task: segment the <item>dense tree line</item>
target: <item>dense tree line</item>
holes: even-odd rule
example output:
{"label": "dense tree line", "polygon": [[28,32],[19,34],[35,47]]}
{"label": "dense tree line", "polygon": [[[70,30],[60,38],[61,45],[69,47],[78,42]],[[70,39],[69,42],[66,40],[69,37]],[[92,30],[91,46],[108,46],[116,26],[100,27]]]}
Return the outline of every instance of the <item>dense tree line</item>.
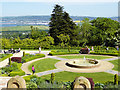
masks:
{"label": "dense tree line", "polygon": [[[39,31],[37,27],[31,26],[31,32],[28,33],[24,35],[25,34],[18,34],[17,37],[14,33],[10,38],[5,38],[5,36],[2,40],[2,47],[7,48],[15,47],[16,48],[20,48],[18,47],[25,48],[37,48],[40,46],[42,46],[44,48],[49,48],[52,46],[60,46],[61,48],[73,46],[79,47],[80,46],[87,46],[85,45],[94,46],[113,46],[120,45],[119,41],[120,39],[120,25],[118,21],[112,20],[109,18],[97,18],[93,20],[90,21],[88,18],[84,18],[84,19],[81,26],[80,24],[76,25],[72,20],[67,12],[63,11],[63,7],[59,5],[55,5],[55,6],[51,15],[49,26],[50,27],[49,32],[41,31]],[[12,37],[14,38],[11,38]]]}
{"label": "dense tree line", "polygon": [[[50,29],[49,32],[51,36],[55,39],[55,44],[58,45],[60,43],[63,44],[63,42],[61,43],[61,38],[66,36],[66,39],[68,39],[68,35],[70,39],[71,40],[67,40],[68,45],[74,46],[78,46],[93,45],[97,45],[110,46],[114,46],[119,44],[119,38],[120,40],[119,34],[120,30],[120,26],[119,22],[118,22],[114,20],[109,19],[111,18],[97,18],[91,21],[87,18],[84,19],[82,25],[76,25],[69,16],[69,14],[67,12],[63,11],[63,7],[59,5],[55,5],[55,6],[51,15],[51,19],[50,26],[49,25]],[[61,45],[63,46],[65,45]]]}

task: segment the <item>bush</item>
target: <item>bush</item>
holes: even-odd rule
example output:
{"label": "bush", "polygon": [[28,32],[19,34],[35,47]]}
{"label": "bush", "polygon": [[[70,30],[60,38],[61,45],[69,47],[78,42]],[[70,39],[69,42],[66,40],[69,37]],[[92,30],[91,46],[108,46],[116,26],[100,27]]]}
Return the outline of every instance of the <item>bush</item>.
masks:
{"label": "bush", "polygon": [[24,62],[24,63],[35,59],[45,57],[45,55],[43,54],[37,54],[35,55],[27,55],[24,57],[22,57],[22,62]]}
{"label": "bush", "polygon": [[11,57],[13,54],[4,54],[0,55],[1,56],[0,61],[2,61],[6,59]]}

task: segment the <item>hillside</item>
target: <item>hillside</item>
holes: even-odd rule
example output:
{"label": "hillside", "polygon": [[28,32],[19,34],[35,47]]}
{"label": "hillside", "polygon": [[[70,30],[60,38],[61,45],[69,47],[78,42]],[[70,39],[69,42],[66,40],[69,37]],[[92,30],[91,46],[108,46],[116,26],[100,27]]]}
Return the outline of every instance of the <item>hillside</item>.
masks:
{"label": "hillside", "polygon": [[[2,31],[27,31],[31,30],[30,26],[16,26],[14,27],[0,27],[0,30],[2,28]],[[47,26],[33,26],[36,27],[39,29],[37,30],[48,30],[50,28]]]}

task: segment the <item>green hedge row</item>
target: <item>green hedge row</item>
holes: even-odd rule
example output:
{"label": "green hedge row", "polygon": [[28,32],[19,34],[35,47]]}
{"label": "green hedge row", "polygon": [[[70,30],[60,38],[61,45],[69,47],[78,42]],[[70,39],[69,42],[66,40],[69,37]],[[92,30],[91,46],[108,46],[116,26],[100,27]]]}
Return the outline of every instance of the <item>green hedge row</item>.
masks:
{"label": "green hedge row", "polygon": [[14,71],[10,72],[10,76],[14,76],[19,75],[20,76],[25,75],[25,72],[21,70],[17,71]]}
{"label": "green hedge row", "polygon": [[100,52],[90,52],[90,54],[103,55],[109,55],[114,56],[118,56],[118,53],[112,53]]}
{"label": "green hedge row", "polygon": [[45,57],[45,55],[43,54],[36,54],[35,56],[29,57],[28,58],[24,57],[26,58],[22,57],[24,59],[22,59],[24,63],[35,59]]}
{"label": "green hedge row", "polygon": [[0,58],[0,62],[14,55],[12,54],[6,54],[6,56],[2,58]]}
{"label": "green hedge row", "polygon": [[60,55],[73,54],[79,54],[79,52],[49,52],[49,55],[53,55],[51,56],[56,55]]}

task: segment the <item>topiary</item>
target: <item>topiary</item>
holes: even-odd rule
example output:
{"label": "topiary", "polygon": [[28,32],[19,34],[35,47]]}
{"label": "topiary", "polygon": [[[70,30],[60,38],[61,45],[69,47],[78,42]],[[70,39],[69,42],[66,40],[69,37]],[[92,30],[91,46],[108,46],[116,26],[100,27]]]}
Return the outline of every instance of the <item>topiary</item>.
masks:
{"label": "topiary", "polygon": [[25,52],[23,52],[23,57],[25,57]]}
{"label": "topiary", "polygon": [[68,52],[70,52],[70,48],[72,47],[68,46]]}
{"label": "topiary", "polygon": [[115,74],[114,77],[114,85],[118,85],[118,74]]}
{"label": "topiary", "polygon": [[51,73],[51,82],[53,85],[55,78],[55,74],[53,73]]}
{"label": "topiary", "polygon": [[11,58],[9,58],[9,65],[11,65]]}

